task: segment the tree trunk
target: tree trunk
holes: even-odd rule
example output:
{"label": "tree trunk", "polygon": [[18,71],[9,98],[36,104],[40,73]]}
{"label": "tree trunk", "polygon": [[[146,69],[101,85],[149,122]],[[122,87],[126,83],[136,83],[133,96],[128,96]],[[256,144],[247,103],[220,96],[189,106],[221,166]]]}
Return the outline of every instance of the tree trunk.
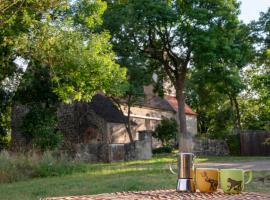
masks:
{"label": "tree trunk", "polygon": [[133,142],[133,139],[131,129],[130,117],[131,111],[131,95],[129,95],[128,98],[128,106],[127,121],[128,119],[127,124],[127,129],[126,127],[129,136],[130,142]]}
{"label": "tree trunk", "polygon": [[233,100],[235,108],[236,116],[236,125],[238,130],[242,129],[241,128],[241,118],[239,108],[238,102],[235,96],[233,99]]}
{"label": "tree trunk", "polygon": [[241,128],[241,118],[239,108],[239,106],[235,95],[231,94],[231,96],[229,93],[228,97],[229,95],[230,102],[232,109],[233,115],[233,119],[234,129],[238,132]]}
{"label": "tree trunk", "polygon": [[[129,137],[130,142],[133,142],[134,141],[132,135],[131,130],[130,117],[131,109],[130,111],[131,107],[131,95],[129,95],[128,98],[127,107],[128,105],[127,121],[125,123],[125,127]],[[124,115],[124,112],[121,107],[121,103],[115,98],[113,97],[109,97],[111,98],[113,102],[115,102],[120,112]]]}
{"label": "tree trunk", "polygon": [[191,152],[192,150],[192,145],[193,147],[191,135],[187,132],[186,116],[185,111],[185,96],[184,92],[185,76],[183,73],[180,79],[180,76],[176,83],[176,95],[178,106],[178,116],[179,126],[180,126],[178,130],[179,134],[178,138],[179,144],[179,152]]}

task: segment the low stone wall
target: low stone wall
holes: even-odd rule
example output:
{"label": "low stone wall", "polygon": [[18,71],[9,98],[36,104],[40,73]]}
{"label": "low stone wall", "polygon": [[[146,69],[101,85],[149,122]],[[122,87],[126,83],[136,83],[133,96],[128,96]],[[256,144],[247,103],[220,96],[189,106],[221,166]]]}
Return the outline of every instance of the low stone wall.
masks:
{"label": "low stone wall", "polygon": [[193,152],[197,155],[209,155],[216,156],[225,155],[229,155],[229,149],[227,144],[225,140],[211,139],[195,139],[193,140],[194,144],[194,147]]}
{"label": "low stone wall", "polygon": [[109,162],[118,161],[137,160],[150,159],[152,156],[152,149],[151,140],[150,140],[146,138],[141,140],[135,141],[133,143],[121,144],[76,144],[75,147],[74,155],[72,155],[75,159],[90,162]]}

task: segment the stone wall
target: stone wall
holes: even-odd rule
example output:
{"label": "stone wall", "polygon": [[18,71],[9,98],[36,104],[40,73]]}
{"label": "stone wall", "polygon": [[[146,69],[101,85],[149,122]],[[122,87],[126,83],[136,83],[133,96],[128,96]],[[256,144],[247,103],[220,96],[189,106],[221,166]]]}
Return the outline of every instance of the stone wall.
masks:
{"label": "stone wall", "polygon": [[194,146],[193,153],[194,151],[195,155],[209,155],[216,156],[225,155],[229,155],[229,149],[227,144],[225,140],[221,140],[203,139],[195,139],[193,140]]}
{"label": "stone wall", "polygon": [[137,160],[150,159],[152,156],[152,151],[151,140],[147,134],[145,134],[141,137],[140,138],[141,140],[134,141],[133,143],[119,144],[76,144],[75,153],[76,154],[72,155],[75,159],[80,160],[91,162],[107,162],[120,161]]}
{"label": "stone wall", "polygon": [[[57,112],[58,124],[58,128],[60,132],[64,135],[63,145],[63,149],[73,150],[75,144],[87,143],[88,144],[98,144],[109,143],[109,137],[107,127],[107,122],[96,114],[87,103],[76,102],[72,104],[61,104],[58,108]],[[19,150],[26,147],[26,141],[21,132],[21,127],[23,120],[23,118],[27,113],[29,109],[25,106],[20,104],[14,104],[12,111],[11,129],[12,127],[12,150]]]}
{"label": "stone wall", "polygon": [[73,143],[82,143],[95,144],[104,143],[108,142],[107,123],[104,119],[95,114],[95,113],[87,103],[76,102],[67,106],[63,104],[58,108],[57,116],[58,114],[58,125],[59,129],[65,136],[65,140],[69,141]]}

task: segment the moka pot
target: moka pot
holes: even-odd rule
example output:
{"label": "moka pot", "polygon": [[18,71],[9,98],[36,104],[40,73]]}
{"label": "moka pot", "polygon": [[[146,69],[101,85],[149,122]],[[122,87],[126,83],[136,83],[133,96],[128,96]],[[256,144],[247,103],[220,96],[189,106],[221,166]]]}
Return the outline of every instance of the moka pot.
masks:
{"label": "moka pot", "polygon": [[170,170],[173,174],[178,174],[177,185],[176,190],[179,192],[195,192],[195,188],[194,171],[194,157],[195,157],[193,153],[181,153],[177,155],[177,173],[173,170],[172,165],[170,165]]}

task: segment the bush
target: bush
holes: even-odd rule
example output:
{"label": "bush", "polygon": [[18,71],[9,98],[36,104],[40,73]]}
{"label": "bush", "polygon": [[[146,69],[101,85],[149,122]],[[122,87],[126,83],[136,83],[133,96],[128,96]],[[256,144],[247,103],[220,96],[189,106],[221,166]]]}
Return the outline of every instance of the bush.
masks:
{"label": "bush", "polygon": [[31,178],[37,177],[41,177],[58,176],[70,174],[77,172],[86,172],[86,167],[84,163],[80,163],[75,161],[72,161],[65,157],[60,157],[62,158],[57,159],[53,157],[51,152],[45,152],[42,156],[34,153],[30,154],[26,154],[12,155],[6,151],[3,151],[0,155],[0,183],[8,183]]}
{"label": "bush", "polygon": [[23,134],[29,143],[31,143],[35,145],[35,146],[43,151],[48,150],[53,150],[60,146],[62,139],[62,134],[58,131],[57,130],[57,119],[55,111],[47,108],[43,108],[40,106],[33,106],[24,118],[23,121],[22,130]]}
{"label": "bush", "polygon": [[7,137],[4,137],[0,136],[0,153],[1,151],[1,150],[8,149],[10,144],[10,143]]}
{"label": "bush", "polygon": [[231,135],[227,135],[226,138],[226,139],[230,152],[231,155],[241,155],[241,151],[240,147],[241,149],[240,135],[238,134],[229,134]]}
{"label": "bush", "polygon": [[75,172],[81,172],[85,170],[82,164],[79,163],[71,160],[65,157],[62,157],[58,159],[55,159],[50,152],[45,152],[41,160],[38,161],[36,165],[34,171],[34,176],[36,177],[40,177],[59,176],[71,174]]}
{"label": "bush", "polygon": [[157,148],[153,150],[153,154],[170,153],[172,153],[173,149],[172,147],[168,146],[162,146],[164,147]]}
{"label": "bush", "polygon": [[159,123],[155,130],[153,134],[153,136],[161,141],[163,146],[166,145],[168,146],[170,141],[173,140],[175,140],[177,132],[177,124],[176,120],[172,119],[170,119],[164,118],[163,120],[162,118],[160,125]]}

